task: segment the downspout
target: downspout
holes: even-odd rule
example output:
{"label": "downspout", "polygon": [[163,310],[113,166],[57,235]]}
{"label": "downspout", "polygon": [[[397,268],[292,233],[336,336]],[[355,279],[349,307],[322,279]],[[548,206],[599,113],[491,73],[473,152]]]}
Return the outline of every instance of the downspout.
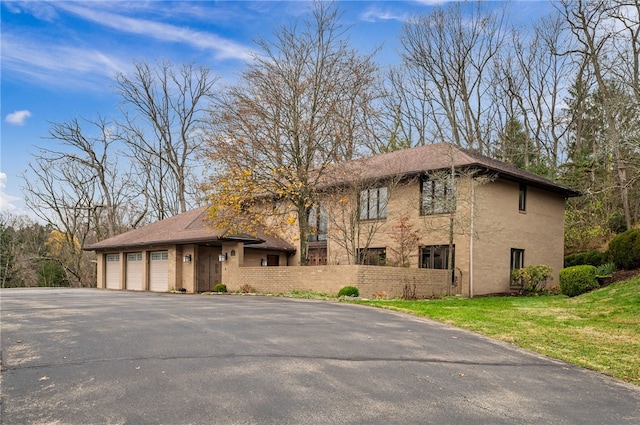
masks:
{"label": "downspout", "polygon": [[473,178],[471,180],[471,206],[470,210],[471,214],[470,221],[470,232],[469,255],[469,297],[473,299],[473,290],[474,268],[473,264],[474,232],[475,201],[475,182]]}

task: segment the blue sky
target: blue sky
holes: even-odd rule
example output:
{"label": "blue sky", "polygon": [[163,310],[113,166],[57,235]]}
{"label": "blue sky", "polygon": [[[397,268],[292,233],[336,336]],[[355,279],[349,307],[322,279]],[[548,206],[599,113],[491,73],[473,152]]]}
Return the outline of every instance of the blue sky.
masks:
{"label": "blue sky", "polygon": [[[78,117],[94,118],[99,114],[107,117],[116,115],[118,99],[113,90],[114,76],[119,72],[129,72],[137,60],[151,62],[169,60],[176,64],[191,62],[208,67],[221,78],[221,83],[232,83],[249,58],[248,53],[255,48],[254,40],[259,37],[270,37],[280,24],[286,24],[309,10],[310,3],[305,1],[131,1],[2,1],[0,5],[1,21],[1,99],[0,210],[19,214],[28,213],[22,200],[20,175],[26,171],[37,146],[44,146],[52,142],[46,139],[51,122],[62,122]],[[377,62],[383,66],[396,63],[397,36],[404,20],[417,14],[424,14],[445,2],[436,0],[416,1],[339,1],[340,8],[344,13],[342,22],[351,28],[348,34],[354,47],[365,53],[382,46]],[[548,9],[550,3],[538,1],[515,2],[517,7],[511,9],[513,17],[524,22]]]}

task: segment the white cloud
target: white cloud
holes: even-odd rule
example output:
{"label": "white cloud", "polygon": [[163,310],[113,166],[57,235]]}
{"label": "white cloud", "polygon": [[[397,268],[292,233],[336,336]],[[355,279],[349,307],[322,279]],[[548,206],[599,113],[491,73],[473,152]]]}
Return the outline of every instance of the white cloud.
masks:
{"label": "white cloud", "polygon": [[57,14],[54,8],[50,3],[46,2],[22,1],[4,1],[3,3],[11,13],[19,14],[22,13],[27,13],[32,15],[37,19],[48,22],[52,22],[57,18]]}
{"label": "white cloud", "polygon": [[242,45],[208,32],[197,31],[173,25],[142,19],[132,18],[99,10],[94,10],[84,7],[72,2],[59,2],[58,6],[68,12],[78,15],[84,19],[122,32],[147,36],[158,40],[188,44],[196,48],[206,50],[210,49],[216,52],[215,57],[219,59],[237,59],[246,60],[250,59],[249,49]]}
{"label": "white cloud", "polygon": [[0,172],[0,212],[16,212],[17,208],[14,202],[20,200],[21,198],[14,196],[6,194],[4,191],[6,184],[7,177],[5,173]]}
{"label": "white cloud", "polygon": [[29,81],[37,80],[46,84],[55,86],[81,88],[95,87],[104,88],[104,77],[110,79],[119,72],[124,72],[129,66],[128,62],[109,56],[97,50],[85,49],[75,46],[47,44],[8,34],[2,34],[2,65],[4,71],[11,70],[18,74],[22,78]]}
{"label": "white cloud", "polygon": [[[31,116],[31,112],[28,110],[19,110],[11,113],[6,116],[5,121],[8,123],[21,126],[25,124],[26,119]],[[6,180],[6,174],[5,177]]]}
{"label": "white cloud", "polygon": [[407,14],[399,14],[388,11],[384,11],[376,7],[372,7],[365,11],[361,15],[361,19],[366,22],[370,22],[387,21],[393,20],[403,22],[407,19]]}

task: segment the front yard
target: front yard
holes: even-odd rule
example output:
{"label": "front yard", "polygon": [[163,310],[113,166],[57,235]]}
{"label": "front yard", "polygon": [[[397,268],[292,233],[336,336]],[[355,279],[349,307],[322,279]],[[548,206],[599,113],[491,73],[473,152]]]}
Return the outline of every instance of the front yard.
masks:
{"label": "front yard", "polygon": [[354,302],[378,307],[392,309],[427,317],[486,335],[496,339],[506,341],[553,358],[559,359],[609,375],[640,386],[640,275],[628,281],[614,284],[575,298],[568,298],[563,296],[515,297],[493,297],[466,299],[456,298],[411,301],[397,300],[360,300]]}

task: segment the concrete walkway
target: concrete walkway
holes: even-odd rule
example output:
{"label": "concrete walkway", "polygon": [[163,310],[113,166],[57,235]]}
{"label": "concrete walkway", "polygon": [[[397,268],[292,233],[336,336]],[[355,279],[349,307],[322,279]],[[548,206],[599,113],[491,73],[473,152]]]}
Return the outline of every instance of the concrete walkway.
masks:
{"label": "concrete walkway", "polygon": [[332,302],[304,301],[268,297],[185,295],[120,292],[90,289],[1,289],[2,424],[466,424],[640,424],[640,388],[629,384],[439,323],[389,311]]}

